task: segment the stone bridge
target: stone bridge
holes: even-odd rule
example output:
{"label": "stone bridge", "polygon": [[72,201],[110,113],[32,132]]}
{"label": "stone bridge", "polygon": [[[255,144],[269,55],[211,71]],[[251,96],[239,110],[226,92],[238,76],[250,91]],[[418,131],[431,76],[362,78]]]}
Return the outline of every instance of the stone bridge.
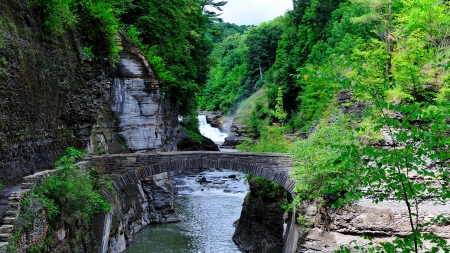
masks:
{"label": "stone bridge", "polygon": [[229,152],[195,151],[173,152],[150,152],[82,157],[81,160],[89,162],[89,166],[94,166],[100,173],[112,175],[115,189],[121,189],[130,184],[134,184],[139,180],[143,180],[147,177],[164,172],[176,172],[184,170],[203,168],[205,169],[212,168],[232,170],[263,177],[279,184],[283,187],[294,197],[294,193],[295,181],[291,180],[290,173],[294,165],[292,157],[288,154],[268,153]]}

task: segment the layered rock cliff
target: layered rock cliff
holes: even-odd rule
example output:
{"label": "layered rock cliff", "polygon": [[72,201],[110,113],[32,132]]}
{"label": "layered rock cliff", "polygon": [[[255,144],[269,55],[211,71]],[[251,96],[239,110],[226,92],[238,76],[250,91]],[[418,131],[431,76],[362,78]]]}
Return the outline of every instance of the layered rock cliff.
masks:
{"label": "layered rock cliff", "polygon": [[107,59],[87,57],[82,49],[84,41],[82,32],[73,30],[69,31],[61,36],[52,36],[44,29],[41,11],[26,1],[0,1],[0,150],[0,180],[4,182],[18,181],[24,176],[53,166],[54,161],[62,155],[66,147],[71,146],[84,149],[89,141],[92,127],[102,106],[108,108],[109,88],[111,80],[107,75],[111,65]]}
{"label": "layered rock cliff", "polygon": [[[43,10],[37,2],[23,1],[0,1],[0,182],[7,185],[21,182],[25,176],[53,168],[54,162],[62,156],[66,148],[70,146],[96,154],[118,153],[150,149],[167,151],[176,150],[181,130],[178,120],[178,108],[165,100],[158,80],[148,63],[136,47],[122,34],[119,42],[123,48],[116,65],[108,56],[106,39],[97,34],[90,34],[78,23],[61,34],[53,34],[44,25]],[[172,207],[172,192],[167,183],[167,175],[160,175],[141,182],[137,182],[128,189],[118,192],[112,200],[111,222],[106,245],[110,252],[122,252],[125,244],[132,240],[132,234],[151,223],[174,221],[178,219]],[[59,252],[67,251],[67,241],[75,238],[76,232],[62,225],[50,231],[47,215],[39,200],[33,201],[30,206],[36,217],[31,217],[35,222],[18,241],[18,250],[26,250],[47,240],[52,250]],[[89,245],[80,244],[79,252],[92,252],[98,249]],[[102,236],[104,231],[102,227],[92,235],[100,242],[104,242]],[[92,46],[95,55],[87,53],[86,48]],[[97,217],[93,220],[103,222],[105,217]],[[12,233],[9,228],[1,233]],[[14,216],[20,217],[15,211]]]}
{"label": "layered rock cliff", "polygon": [[233,236],[233,240],[242,252],[254,253],[259,252],[269,252],[274,253],[279,252],[283,252],[283,233],[285,226],[285,210],[281,207],[282,203],[286,203],[287,199],[286,191],[282,188],[269,190],[273,192],[266,191],[264,183],[251,179],[249,181],[250,191],[247,195],[243,204],[243,208],[239,219],[236,223],[236,230]]}
{"label": "layered rock cliff", "polygon": [[82,27],[73,27],[60,35],[50,33],[44,26],[42,10],[38,5],[23,1],[0,1],[0,166],[1,170],[0,181],[7,182],[19,182],[22,177],[52,167],[55,160],[61,157],[66,147],[71,146],[96,154],[125,152],[129,150],[157,149],[167,151],[176,149],[177,140],[181,129],[178,123],[178,108],[172,106],[164,100],[164,95],[160,91],[159,83],[145,59],[133,45],[122,37],[122,45],[124,49],[116,68],[108,58],[104,49],[108,47],[100,37],[95,42],[98,54],[94,56],[87,54],[85,48],[91,45],[86,39],[93,36],[84,33]]}

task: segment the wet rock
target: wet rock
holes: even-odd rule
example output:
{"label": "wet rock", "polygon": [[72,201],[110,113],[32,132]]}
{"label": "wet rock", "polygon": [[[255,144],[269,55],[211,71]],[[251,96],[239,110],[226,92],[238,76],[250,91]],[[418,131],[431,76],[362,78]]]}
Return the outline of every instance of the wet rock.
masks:
{"label": "wet rock", "polygon": [[109,248],[109,252],[123,252],[130,241],[132,241],[133,235],[149,224],[175,222],[181,221],[181,217],[176,213],[173,207],[173,189],[171,183],[170,177],[168,173],[162,173],[146,178],[147,179],[134,185],[130,185],[122,189],[115,197],[110,213],[112,217],[110,232]]}
{"label": "wet rock", "polygon": [[352,99],[352,95],[350,90],[345,90],[338,93],[338,103],[341,110],[344,114],[358,115],[362,116],[364,113],[367,106],[367,104],[363,103],[357,101]]}
{"label": "wet rock", "polygon": [[120,53],[120,59],[118,65],[118,74],[113,83],[111,90],[111,109],[118,121],[120,130],[118,134],[122,136],[128,147],[132,150],[145,150],[152,149],[168,151],[172,151],[176,150],[176,144],[181,128],[178,122],[178,111],[171,112],[171,107],[167,102],[163,101],[160,91],[159,82],[143,56],[139,53],[129,50],[125,50]]}
{"label": "wet rock", "polygon": [[265,196],[261,196],[262,185],[253,180],[249,180],[250,187],[250,191],[244,203],[240,218],[236,225],[236,230],[233,236],[233,240],[241,251],[250,253],[263,252],[283,252],[283,237],[284,221],[283,216],[285,211],[281,207],[279,203],[280,199],[284,197],[284,190],[278,190],[273,197]]}
{"label": "wet rock", "polygon": [[199,115],[205,115],[207,123],[216,128],[220,128],[223,126],[224,120],[224,115],[221,113],[223,112],[213,111],[201,111],[200,110]]}
{"label": "wet rock", "polygon": [[219,151],[219,149],[217,145],[211,140],[203,136],[202,135],[202,139],[200,143],[196,142],[189,137],[183,130],[180,135],[180,138],[177,145],[177,150],[180,151],[194,151],[198,150],[213,151]]}
{"label": "wet rock", "polygon": [[236,135],[232,135],[226,138],[225,137],[225,141],[222,146],[222,147],[227,148],[232,148],[232,149],[236,148],[236,146],[240,144],[246,140],[246,138],[242,137],[234,136]]}

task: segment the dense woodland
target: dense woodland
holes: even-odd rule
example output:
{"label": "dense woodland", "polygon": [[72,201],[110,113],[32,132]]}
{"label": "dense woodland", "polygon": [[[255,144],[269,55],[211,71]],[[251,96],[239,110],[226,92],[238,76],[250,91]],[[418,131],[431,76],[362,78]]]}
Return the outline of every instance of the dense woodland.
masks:
{"label": "dense woodland", "polygon": [[[372,250],[394,252],[400,248],[407,252],[418,252],[424,241],[432,241],[436,247],[449,253],[447,242],[422,228],[427,226],[417,216],[419,202],[432,197],[438,201],[448,201],[450,177],[449,165],[450,37],[450,1],[441,0],[293,0],[293,8],[274,20],[255,26],[241,26],[221,22],[216,12],[227,2],[209,0],[46,0],[29,2],[40,11],[49,33],[57,36],[78,29],[86,30],[84,53],[91,57],[109,57],[113,66],[121,49],[118,42],[119,33],[125,34],[138,45],[151,64],[160,80],[167,99],[179,106],[184,125],[191,134],[195,134],[197,125],[196,109],[219,110],[225,113],[236,113],[242,118],[250,139],[242,144],[239,149],[262,152],[290,152],[301,160],[293,175],[299,181],[297,188],[298,197],[293,204],[325,196],[323,203],[333,207],[370,196],[377,202],[391,197],[405,203],[409,210],[411,235],[385,244]],[[437,184],[430,188],[431,181],[413,181],[408,176],[411,172],[434,179]],[[450,218],[443,215],[429,222],[448,224]],[[300,132],[309,132],[307,140],[297,137]]]}
{"label": "dense woodland", "polygon": [[[419,215],[419,203],[430,198],[445,202],[450,198],[448,187],[450,180],[448,167],[449,155],[450,47],[450,5],[449,1],[429,0],[352,0],[347,1],[311,0],[295,0],[293,9],[282,16],[230,36],[215,46],[211,56],[215,62],[205,87],[199,94],[200,108],[234,113],[237,109],[237,118],[241,117],[250,137],[258,138],[257,142],[250,140],[240,145],[240,149],[261,152],[290,152],[301,160],[293,175],[298,181],[296,188],[298,195],[294,204],[323,197],[323,204],[334,207],[370,196],[376,203],[390,198],[402,201],[409,210],[411,235],[362,250],[372,252],[418,252],[426,241],[435,243],[435,247],[427,250],[434,253],[439,248],[448,253],[449,248],[446,242],[430,232],[424,232],[429,224],[449,222],[445,213],[426,223]],[[409,174],[416,174],[433,179],[435,183],[413,180]],[[300,132],[307,132],[310,136],[305,140],[294,137]],[[300,224],[313,224],[300,216]],[[341,252],[349,252],[344,247]]]}

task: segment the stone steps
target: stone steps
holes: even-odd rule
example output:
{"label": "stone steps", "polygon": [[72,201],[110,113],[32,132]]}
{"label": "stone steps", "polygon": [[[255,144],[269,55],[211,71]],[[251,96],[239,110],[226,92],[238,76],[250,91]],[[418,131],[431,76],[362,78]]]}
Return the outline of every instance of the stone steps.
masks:
{"label": "stone steps", "polygon": [[0,242],[9,242],[9,240],[11,237],[11,233],[3,233],[1,234],[0,235]]}
{"label": "stone steps", "polygon": [[0,252],[8,252],[8,251],[7,247],[9,243],[7,242],[0,242]]}
{"label": "stone steps", "polygon": [[14,224],[20,212],[21,205],[24,197],[25,193],[29,191],[28,189],[19,189],[19,190],[12,192],[8,198],[6,203],[7,209],[4,213],[2,226],[0,226],[0,249],[1,247],[2,243],[6,243],[10,240],[14,228]]}
{"label": "stone steps", "polygon": [[3,225],[0,228],[0,233],[11,233],[14,227],[13,225],[5,225],[7,224]]}

